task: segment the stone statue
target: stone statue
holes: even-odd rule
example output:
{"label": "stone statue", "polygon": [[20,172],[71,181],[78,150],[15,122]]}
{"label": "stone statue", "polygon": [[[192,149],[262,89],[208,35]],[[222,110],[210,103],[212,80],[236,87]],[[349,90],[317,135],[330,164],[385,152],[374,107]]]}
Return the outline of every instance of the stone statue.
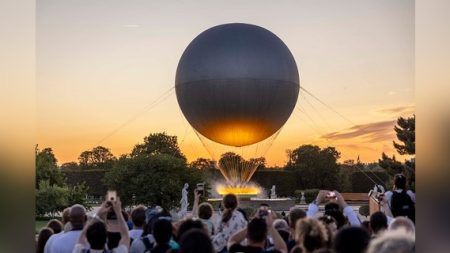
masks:
{"label": "stone statue", "polygon": [[304,197],[304,192],[301,192],[301,195],[300,204],[306,204],[305,195]]}
{"label": "stone statue", "polygon": [[181,217],[185,217],[183,216],[187,213],[187,209],[189,205],[188,200],[188,190],[187,190],[189,186],[188,183],[185,183],[183,188],[182,191],[182,197],[180,201],[181,208],[178,214]]}
{"label": "stone statue", "polygon": [[270,198],[273,199],[277,198],[276,191],[276,186],[274,185],[272,185],[272,187],[270,191],[271,192],[270,194]]}

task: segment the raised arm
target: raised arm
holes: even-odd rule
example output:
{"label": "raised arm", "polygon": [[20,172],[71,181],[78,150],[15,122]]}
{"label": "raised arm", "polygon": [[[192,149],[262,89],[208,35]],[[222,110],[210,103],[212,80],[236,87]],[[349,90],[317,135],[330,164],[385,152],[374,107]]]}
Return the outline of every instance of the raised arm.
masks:
{"label": "raised arm", "polygon": [[192,211],[191,215],[194,217],[198,217],[198,210],[199,202],[201,194],[199,194],[197,190],[198,189],[194,190],[194,201],[192,209]]}
{"label": "raised arm", "polygon": [[86,236],[87,230],[89,227],[91,225],[96,222],[100,222],[98,221],[104,222],[108,211],[110,207],[108,205],[106,201],[104,202],[103,202],[97,212],[84,227],[77,241],[77,244],[87,245],[88,243]]}
{"label": "raised arm", "polygon": [[329,191],[325,190],[320,190],[316,198],[313,202],[309,204],[307,212],[307,217],[313,217],[318,213],[319,209],[319,207],[318,206],[324,202],[325,202],[326,196],[327,195]]}
{"label": "raised arm", "polygon": [[346,202],[343,197],[338,191],[334,191],[334,192],[336,195],[336,200],[339,205],[343,210],[344,215],[347,216],[349,221],[352,226],[360,226],[361,224],[361,223],[357,215],[354,211]]}
{"label": "raised arm", "polygon": [[229,239],[227,245],[227,249],[229,250],[233,244],[238,244],[243,241],[246,237],[247,232],[247,228],[244,228],[232,235]]}
{"label": "raised arm", "polygon": [[112,206],[117,218],[118,222],[119,230],[121,235],[121,239],[119,243],[119,245],[121,244],[125,245],[128,249],[130,245],[130,239],[127,225],[122,214],[122,209],[121,202],[119,197],[117,197],[116,201],[112,201]]}
{"label": "raised arm", "polygon": [[269,211],[269,215],[268,215],[266,220],[268,231],[268,233],[272,238],[274,245],[275,249],[276,249],[282,253],[287,253],[287,249],[288,251],[286,244],[278,232],[273,225],[273,215],[270,209]]}

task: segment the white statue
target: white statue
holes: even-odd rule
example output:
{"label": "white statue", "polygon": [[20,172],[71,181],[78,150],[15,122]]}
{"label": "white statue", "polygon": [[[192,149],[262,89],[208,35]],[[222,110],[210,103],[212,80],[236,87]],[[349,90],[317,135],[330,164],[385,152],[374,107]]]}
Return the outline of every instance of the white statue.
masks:
{"label": "white statue", "polygon": [[180,201],[181,208],[180,209],[179,213],[178,213],[180,217],[185,217],[183,216],[187,213],[187,209],[189,205],[188,200],[188,190],[187,190],[189,186],[188,183],[185,183],[183,188],[182,191],[182,197]]}
{"label": "white statue", "polygon": [[277,198],[276,191],[276,186],[274,185],[272,185],[272,187],[270,191],[271,191],[270,198],[273,199]]}
{"label": "white statue", "polygon": [[305,195],[304,197],[304,192],[301,192],[301,195],[300,204],[306,204]]}

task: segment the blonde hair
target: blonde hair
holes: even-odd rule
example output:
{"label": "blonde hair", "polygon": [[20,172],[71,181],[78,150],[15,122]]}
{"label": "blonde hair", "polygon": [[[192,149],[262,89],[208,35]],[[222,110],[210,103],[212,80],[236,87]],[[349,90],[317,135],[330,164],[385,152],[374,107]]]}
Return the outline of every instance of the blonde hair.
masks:
{"label": "blonde hair", "polygon": [[397,229],[399,230],[386,231],[380,236],[370,242],[369,247],[367,252],[370,253],[411,253],[415,252],[415,236],[412,234],[407,232],[403,229]]}
{"label": "blonde hair", "polygon": [[297,221],[296,225],[295,234],[295,239],[298,245],[302,246],[306,250],[311,252],[317,249],[321,248],[325,246],[329,238],[328,237],[327,231],[325,227],[321,222],[316,219],[309,218],[305,218]]}

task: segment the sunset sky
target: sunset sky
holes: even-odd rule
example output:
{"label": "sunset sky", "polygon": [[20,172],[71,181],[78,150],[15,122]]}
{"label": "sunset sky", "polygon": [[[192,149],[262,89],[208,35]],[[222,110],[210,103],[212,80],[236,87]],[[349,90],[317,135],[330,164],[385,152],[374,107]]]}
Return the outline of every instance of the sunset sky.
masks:
{"label": "sunset sky", "polygon": [[[294,55],[300,74],[300,85],[326,103],[333,111],[302,91],[292,115],[265,155],[269,165],[283,165],[286,160],[286,149],[292,149],[304,144],[315,144],[322,147],[335,146],[342,154],[342,160],[359,158],[366,162],[376,161],[383,153],[394,154],[392,142],[395,138],[393,127],[398,116],[412,116],[415,110],[414,95],[414,0],[274,1],[195,1],[37,0],[36,50],[37,54],[37,105],[38,143],[41,148],[52,147],[60,163],[77,160],[79,154],[98,145],[109,147],[116,156],[127,153],[149,133],[164,131],[171,135],[177,135],[182,150],[190,160],[200,157],[211,158],[209,153],[182,115],[173,89],[177,64],[186,46],[202,31],[219,24],[237,22],[259,25],[271,31],[281,38]],[[151,104],[164,94],[168,94],[155,107]]]}

